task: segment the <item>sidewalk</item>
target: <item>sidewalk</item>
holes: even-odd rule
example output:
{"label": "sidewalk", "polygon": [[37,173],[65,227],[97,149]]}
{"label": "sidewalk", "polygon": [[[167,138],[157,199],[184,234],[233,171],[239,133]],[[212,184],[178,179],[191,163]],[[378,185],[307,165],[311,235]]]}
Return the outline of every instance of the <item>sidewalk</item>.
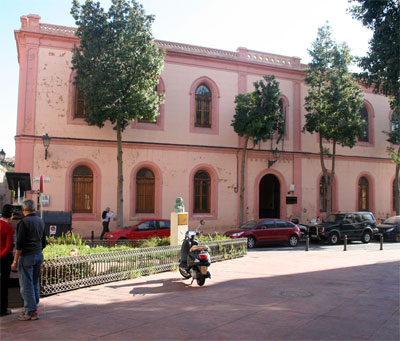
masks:
{"label": "sidewalk", "polygon": [[190,280],[182,280],[177,272],[169,272],[136,279],[106,284],[43,298],[40,303],[40,320],[22,322],[15,320],[22,308],[13,310],[13,314],[0,319],[0,340],[223,340],[400,340],[399,312],[400,264],[400,249],[378,251],[354,250],[345,252],[320,250],[307,252],[296,249],[286,249],[268,250],[256,249],[243,258],[211,264],[212,279],[206,281],[205,286],[189,285]]}

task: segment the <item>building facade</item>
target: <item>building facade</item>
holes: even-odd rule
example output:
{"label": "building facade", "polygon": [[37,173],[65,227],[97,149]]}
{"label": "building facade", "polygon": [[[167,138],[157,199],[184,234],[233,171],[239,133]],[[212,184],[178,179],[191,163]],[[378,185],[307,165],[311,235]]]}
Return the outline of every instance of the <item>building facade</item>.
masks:
{"label": "building facade", "polygon": [[[205,231],[224,231],[239,223],[239,188],[242,141],[234,131],[231,124],[235,110],[234,98],[238,94],[254,90],[253,83],[267,74],[273,74],[280,84],[281,96],[280,105],[286,116],[285,138],[277,146],[276,139],[255,145],[247,152],[245,180],[245,220],[262,217],[298,218],[302,222],[324,215],[326,210],[326,191],[321,179],[322,174],[316,135],[301,133],[305,120],[304,98],[307,94],[304,67],[299,58],[270,54],[239,48],[233,52],[157,40],[159,47],[166,50],[165,65],[157,90],[165,95],[165,102],[160,107],[160,114],[155,123],[140,121],[133,122],[123,133],[124,223],[127,226],[144,217],[169,218],[177,197],[182,197],[189,215],[189,225],[196,225],[201,218],[206,220]],[[117,161],[116,134],[109,122],[102,129],[85,124],[81,97],[73,85],[74,75],[71,69],[72,47],[79,43],[72,28],[41,23],[38,15],[21,16],[21,28],[15,31],[20,68],[17,133],[16,138],[16,172],[30,172],[32,178],[45,177],[44,192],[50,196],[48,210],[73,211],[73,229],[86,237],[94,230],[96,236],[101,230],[100,216],[103,208],[109,206],[116,211],[117,193]],[[382,219],[393,214],[393,185],[395,168],[386,154],[386,136],[381,132],[390,130],[390,110],[387,98],[372,93],[371,89],[364,89],[364,106],[361,113],[368,124],[364,136],[352,149],[339,147],[333,195],[333,211],[367,210]],[[42,136],[47,133],[51,139],[46,160]],[[33,189],[38,189],[39,183],[32,183]],[[117,228],[115,221],[110,224],[111,229]],[[272,151],[279,149],[279,159]]]}

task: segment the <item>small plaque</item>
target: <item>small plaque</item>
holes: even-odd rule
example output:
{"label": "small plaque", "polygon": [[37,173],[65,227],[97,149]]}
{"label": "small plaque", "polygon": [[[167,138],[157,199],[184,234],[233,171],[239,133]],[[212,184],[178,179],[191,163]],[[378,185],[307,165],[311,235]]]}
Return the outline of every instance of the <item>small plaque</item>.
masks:
{"label": "small plaque", "polygon": [[187,214],[178,214],[178,225],[187,225],[188,223],[188,218]]}
{"label": "small plaque", "polygon": [[287,196],[286,199],[286,204],[297,204],[297,197],[295,196]]}

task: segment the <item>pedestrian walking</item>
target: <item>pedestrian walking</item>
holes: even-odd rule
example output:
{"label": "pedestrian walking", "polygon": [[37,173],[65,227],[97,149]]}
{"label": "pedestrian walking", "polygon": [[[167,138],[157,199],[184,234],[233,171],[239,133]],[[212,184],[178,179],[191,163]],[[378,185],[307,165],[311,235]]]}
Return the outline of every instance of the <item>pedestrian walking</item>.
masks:
{"label": "pedestrian walking", "polygon": [[46,238],[43,220],[35,214],[36,209],[34,200],[25,200],[22,205],[23,219],[18,223],[16,231],[16,250],[12,266],[12,270],[18,269],[21,295],[24,301],[24,313],[17,318],[21,321],[36,320],[39,318],[38,309],[38,305],[40,297],[40,276],[41,266],[43,262],[43,255],[42,251],[46,244]]}
{"label": "pedestrian walking", "polygon": [[2,212],[2,216],[0,220],[0,248],[1,252],[0,256],[1,260],[1,279],[0,283],[1,287],[0,289],[1,295],[0,312],[0,316],[3,316],[11,314],[11,310],[8,309],[8,288],[9,280],[13,258],[14,237],[14,233],[12,225],[10,223],[13,217],[13,209],[11,204],[7,204],[3,206]]}
{"label": "pedestrian walking", "polygon": [[102,220],[103,230],[100,237],[101,241],[103,238],[105,233],[109,232],[109,223],[111,219],[114,215],[114,212],[109,210],[111,209],[108,207],[103,211],[102,216]]}

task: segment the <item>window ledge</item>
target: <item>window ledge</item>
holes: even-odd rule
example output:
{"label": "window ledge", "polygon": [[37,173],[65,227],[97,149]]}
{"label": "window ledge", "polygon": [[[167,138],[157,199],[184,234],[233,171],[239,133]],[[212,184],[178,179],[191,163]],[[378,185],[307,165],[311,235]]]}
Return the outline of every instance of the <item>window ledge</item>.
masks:
{"label": "window ledge", "polygon": [[96,214],[90,213],[73,213],[72,216],[73,221],[100,221],[101,219]]}

